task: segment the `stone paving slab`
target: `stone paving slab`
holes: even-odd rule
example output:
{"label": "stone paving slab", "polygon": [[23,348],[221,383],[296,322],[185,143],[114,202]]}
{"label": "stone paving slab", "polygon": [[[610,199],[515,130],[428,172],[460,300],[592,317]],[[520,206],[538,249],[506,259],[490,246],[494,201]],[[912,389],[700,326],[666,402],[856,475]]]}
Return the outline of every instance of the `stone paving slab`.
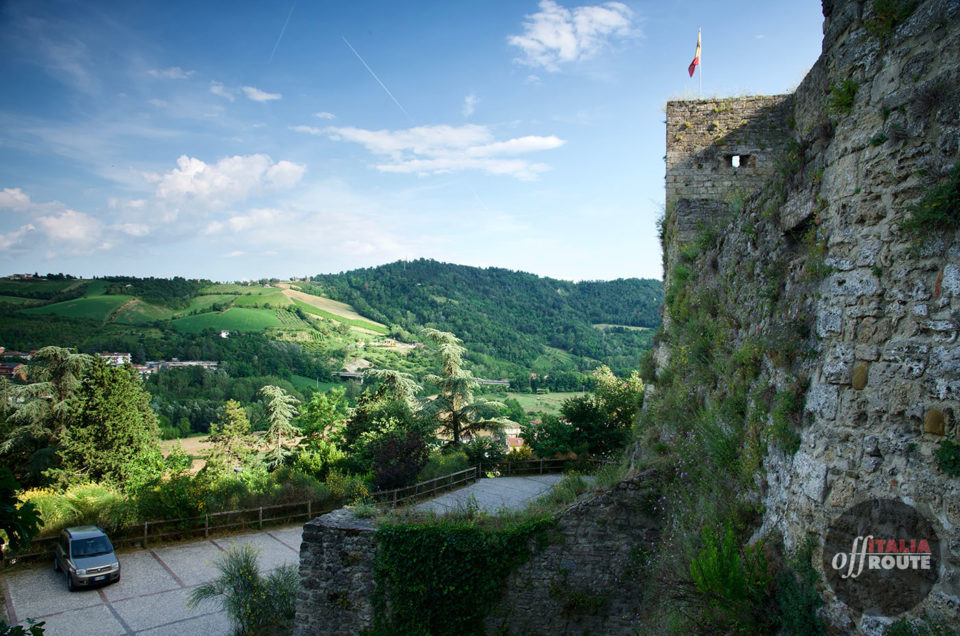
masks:
{"label": "stone paving slab", "polygon": [[103,595],[110,601],[150,594],[161,591],[175,589],[182,586],[168,572],[160,561],[149,551],[140,551],[117,555],[121,562],[121,578],[117,583],[101,588]]}
{"label": "stone paving slab", "polygon": [[224,550],[228,550],[235,546],[241,546],[247,543],[259,550],[259,562],[261,570],[266,571],[271,570],[286,564],[299,564],[299,550],[295,550],[265,532],[232,536],[228,539],[218,539],[213,542]]}
{"label": "stone paving slab", "polygon": [[112,603],[113,608],[123,621],[135,632],[161,626],[170,622],[169,617],[187,618],[220,611],[220,602],[215,600],[207,602],[195,609],[187,610],[187,604],[192,588],[179,588],[173,590],[117,601]]}
{"label": "stone paving slab", "polygon": [[103,600],[95,590],[79,590],[73,593],[68,592],[63,574],[54,572],[51,561],[51,566],[18,572],[7,577],[5,581],[18,621],[28,617],[58,613],[102,604]]}
{"label": "stone paving slab", "polygon": [[547,492],[562,479],[563,475],[557,474],[550,474],[488,479],[482,479],[467,487],[440,496],[435,499],[418,504],[414,509],[441,513],[454,511],[475,504],[480,510],[493,513],[503,508],[512,509],[520,509]]}
{"label": "stone paving slab", "polygon": [[177,578],[186,586],[196,586],[211,579],[212,564],[224,551],[211,541],[206,541],[159,548],[151,550],[157,561],[166,565]]}
{"label": "stone paving slab", "polygon": [[213,613],[168,623],[159,627],[138,632],[138,634],[153,636],[188,636],[197,635],[208,636],[233,634],[233,627],[231,622],[224,612]]}
{"label": "stone paving slab", "polygon": [[45,634],[52,636],[64,635],[77,636],[116,636],[125,635],[129,633],[116,617],[107,605],[101,604],[96,606],[43,617]]}

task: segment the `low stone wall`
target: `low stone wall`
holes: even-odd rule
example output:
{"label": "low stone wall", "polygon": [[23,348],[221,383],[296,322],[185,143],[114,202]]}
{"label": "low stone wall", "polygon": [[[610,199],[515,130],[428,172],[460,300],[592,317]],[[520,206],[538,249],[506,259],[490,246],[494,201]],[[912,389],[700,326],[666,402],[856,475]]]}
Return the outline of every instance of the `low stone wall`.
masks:
{"label": "low stone wall", "polygon": [[[618,487],[573,505],[560,515],[549,545],[536,553],[510,576],[501,601],[487,620],[487,633],[560,634],[631,634],[643,600],[643,583],[640,570],[640,557],[658,536],[659,524],[653,512],[659,492],[652,471],[620,483]],[[374,563],[376,555],[375,525],[370,521],[357,519],[344,508],[305,524],[300,559],[300,584],[294,634],[298,636],[355,634],[373,625]]]}
{"label": "low stone wall", "polygon": [[356,634],[373,623],[372,599],[374,588],[375,525],[369,520],[357,519],[347,509],[341,509],[322,516],[305,524],[300,553],[300,579],[294,632],[295,636],[316,636]]}

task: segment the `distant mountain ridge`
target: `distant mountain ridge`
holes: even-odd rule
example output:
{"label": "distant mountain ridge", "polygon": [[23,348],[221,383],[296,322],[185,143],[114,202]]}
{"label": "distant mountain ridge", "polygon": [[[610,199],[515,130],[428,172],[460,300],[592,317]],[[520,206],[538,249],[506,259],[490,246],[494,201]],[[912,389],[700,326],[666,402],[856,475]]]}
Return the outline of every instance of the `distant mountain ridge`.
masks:
{"label": "distant mountain ridge", "polygon": [[[638,367],[640,354],[649,347],[653,330],[660,325],[660,307],[663,301],[663,284],[658,280],[635,278],[575,283],[501,268],[481,268],[423,259],[393,263],[335,274],[312,276],[315,291],[351,305],[366,317],[410,331],[428,325],[458,334],[472,354],[497,358],[534,370],[554,348],[580,359],[567,361],[567,370],[584,369],[599,361],[621,369]],[[650,331],[620,329],[616,326],[645,328]],[[597,324],[609,325],[601,330],[592,326]]]}

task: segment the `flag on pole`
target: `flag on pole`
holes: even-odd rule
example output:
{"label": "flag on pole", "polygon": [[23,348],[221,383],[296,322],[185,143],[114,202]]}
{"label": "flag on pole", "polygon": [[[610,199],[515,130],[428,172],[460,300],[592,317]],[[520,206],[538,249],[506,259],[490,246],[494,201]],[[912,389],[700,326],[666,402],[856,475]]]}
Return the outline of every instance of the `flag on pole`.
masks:
{"label": "flag on pole", "polygon": [[699,28],[698,30],[698,36],[695,56],[688,68],[689,75],[692,78],[695,72],[696,67],[700,65],[701,49],[701,33]]}

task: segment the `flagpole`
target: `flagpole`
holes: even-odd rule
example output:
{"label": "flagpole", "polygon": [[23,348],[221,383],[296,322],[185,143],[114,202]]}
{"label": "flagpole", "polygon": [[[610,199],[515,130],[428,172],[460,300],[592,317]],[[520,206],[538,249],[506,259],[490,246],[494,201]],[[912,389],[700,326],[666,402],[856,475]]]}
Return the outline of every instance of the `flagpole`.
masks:
{"label": "flagpole", "polygon": [[[699,69],[698,82],[698,99],[702,99],[702,50],[701,52],[700,62],[698,65]],[[701,41],[701,27],[698,27],[698,43],[702,42]]]}

